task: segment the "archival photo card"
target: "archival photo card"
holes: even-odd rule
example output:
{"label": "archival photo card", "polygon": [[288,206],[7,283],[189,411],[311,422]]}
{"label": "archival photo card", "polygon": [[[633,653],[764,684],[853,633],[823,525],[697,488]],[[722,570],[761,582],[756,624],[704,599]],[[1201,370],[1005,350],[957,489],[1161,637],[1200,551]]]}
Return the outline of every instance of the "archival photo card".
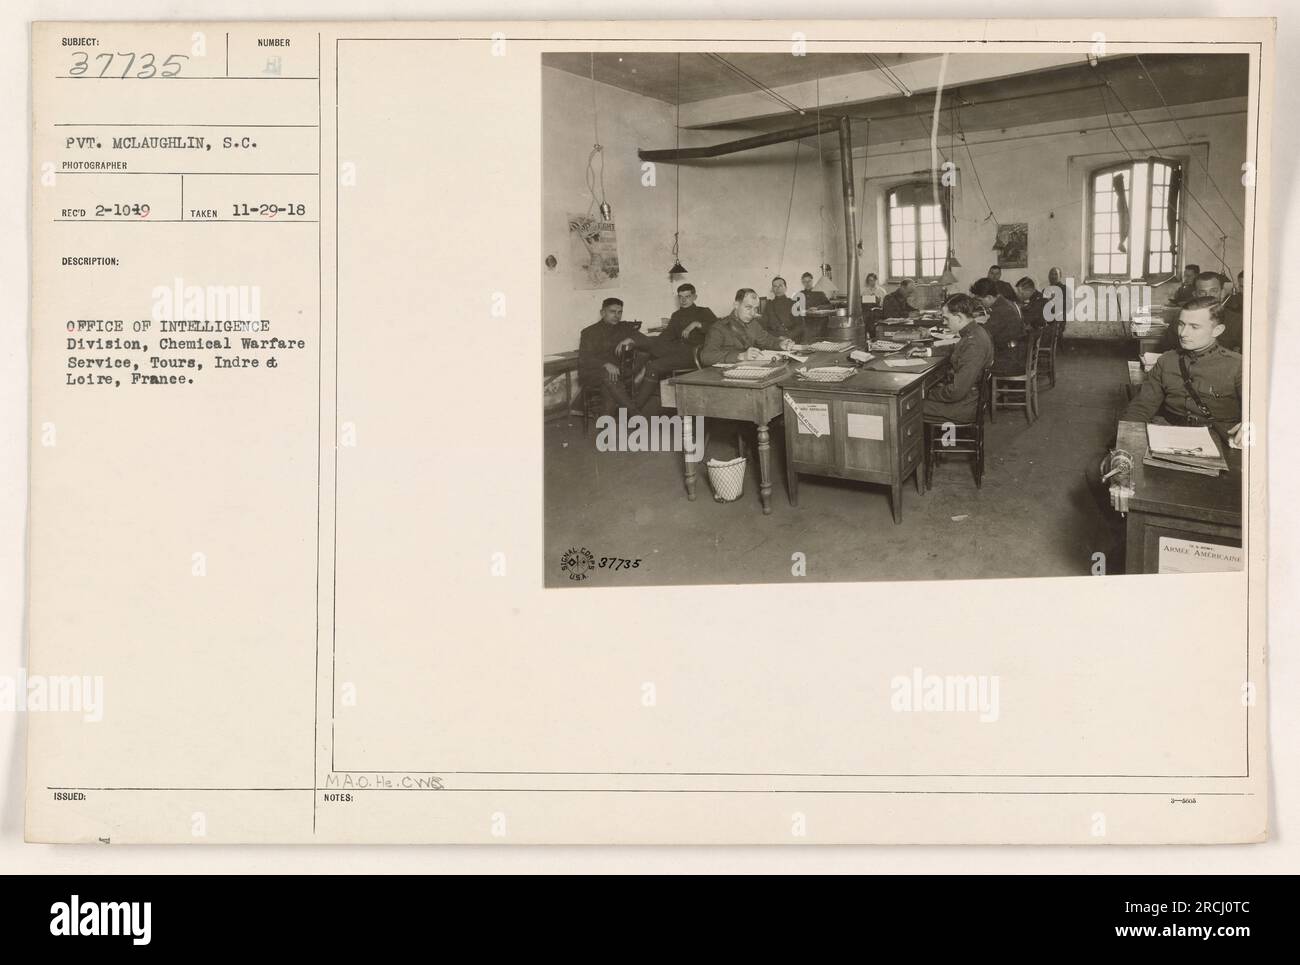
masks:
{"label": "archival photo card", "polygon": [[1266,642],[1270,144],[1275,24],[1263,20],[47,23],[32,26],[32,283],[28,663],[0,694],[27,712],[26,837],[50,843],[1119,844],[1260,842],[1269,836]]}

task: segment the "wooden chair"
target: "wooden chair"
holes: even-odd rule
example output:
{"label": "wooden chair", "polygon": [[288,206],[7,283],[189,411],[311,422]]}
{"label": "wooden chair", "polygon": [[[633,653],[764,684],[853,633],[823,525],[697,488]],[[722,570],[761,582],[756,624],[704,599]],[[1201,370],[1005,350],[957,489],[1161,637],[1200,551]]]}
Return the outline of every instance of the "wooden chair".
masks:
{"label": "wooden chair", "polygon": [[1039,362],[1039,374],[1048,376],[1049,386],[1054,388],[1056,384],[1056,355],[1063,322],[1055,321],[1046,324],[1043,329],[1048,332],[1047,344],[1040,345],[1038,358]]}
{"label": "wooden chair", "polygon": [[931,488],[933,468],[939,457],[956,454],[970,456],[977,489],[981,487],[985,464],[985,447],[984,416],[986,411],[991,412],[992,375],[987,369],[979,382],[979,399],[975,420],[971,422],[958,423],[947,420],[927,419],[923,422],[924,478],[925,490]]}
{"label": "wooden chair", "polygon": [[1025,409],[1027,421],[1031,424],[1038,415],[1038,363],[1042,332],[1040,328],[1027,334],[1025,338],[1025,372],[1020,375],[992,375],[992,407],[1021,408]]}
{"label": "wooden chair", "polygon": [[588,434],[591,420],[604,414],[604,405],[600,385],[591,386],[583,385],[580,389],[580,406],[582,414],[584,435]]}

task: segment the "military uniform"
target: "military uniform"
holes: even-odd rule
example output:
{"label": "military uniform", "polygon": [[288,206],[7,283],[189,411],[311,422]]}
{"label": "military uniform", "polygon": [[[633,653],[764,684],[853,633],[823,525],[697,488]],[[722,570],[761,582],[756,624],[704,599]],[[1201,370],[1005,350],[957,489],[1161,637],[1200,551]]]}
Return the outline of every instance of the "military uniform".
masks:
{"label": "military uniform", "polygon": [[996,280],[989,278],[995,288],[995,293],[1014,303],[1017,299],[1015,288],[1010,283],[1000,279]]}
{"label": "military uniform", "polygon": [[[666,376],[676,370],[696,367],[695,350],[703,345],[708,331],[718,321],[710,309],[695,304],[686,308],[680,308],[674,311],[664,332],[653,340],[652,352],[655,357],[650,366],[657,376]],[[701,323],[687,335],[683,336],[683,330],[694,322]]]}
{"label": "military uniform", "polygon": [[906,297],[899,288],[886,295],[881,304],[882,312],[882,318],[886,319],[895,318],[907,318],[913,310]]}
{"label": "military uniform", "polygon": [[959,341],[950,355],[950,370],[948,380],[928,390],[923,406],[924,419],[933,422],[950,421],[958,423],[975,422],[978,411],[980,381],[993,362],[994,350],[990,337],[981,324],[970,322],[958,332]]}
{"label": "military uniform", "polygon": [[[1163,353],[1148,374],[1139,392],[1121,416],[1123,421],[1151,422],[1158,418],[1175,425],[1210,425],[1226,436],[1241,421],[1242,355],[1215,343],[1195,352],[1174,350]],[[1205,408],[1186,387],[1188,381]],[[1181,362],[1186,363],[1187,381],[1183,378]]]}
{"label": "military uniform", "polygon": [[722,362],[737,362],[744,351],[752,347],[773,350],[780,348],[781,339],[765,330],[756,318],[747,325],[740,320],[733,311],[710,329],[700,353],[701,364],[707,366]]}
{"label": "military uniform", "polygon": [[[614,323],[599,321],[581,330],[579,350],[579,378],[583,387],[600,386],[605,412],[611,412],[617,408],[625,408],[637,412],[658,392],[658,384],[653,374],[648,371],[638,379],[634,377],[611,380],[604,366],[607,362],[621,367],[621,360],[614,352],[615,347],[628,338],[632,341],[632,350],[652,351],[652,342],[633,323],[625,321]],[[642,366],[634,364],[634,369],[639,373]]]}
{"label": "military uniform", "polygon": [[1018,305],[1000,295],[993,302],[989,310],[989,316],[984,328],[991,339],[994,349],[993,371],[995,375],[1019,375],[1025,372],[1025,350],[1023,342],[1025,334],[1025,325]]}
{"label": "military uniform", "polygon": [[804,337],[804,321],[793,314],[794,304],[793,299],[783,295],[769,299],[759,320],[769,333],[780,338],[789,338],[797,342],[802,342]]}
{"label": "military uniform", "polygon": [[[1228,349],[1240,353],[1244,344],[1243,333],[1243,317],[1241,311],[1233,309],[1230,300],[1223,305],[1220,321],[1224,326],[1224,331],[1215,339],[1219,344]],[[1161,352],[1179,349],[1178,321],[1174,321],[1167,328],[1158,346]]]}
{"label": "military uniform", "polygon": [[1169,300],[1169,304],[1181,306],[1185,304],[1197,295],[1194,283],[1190,284],[1182,283]]}

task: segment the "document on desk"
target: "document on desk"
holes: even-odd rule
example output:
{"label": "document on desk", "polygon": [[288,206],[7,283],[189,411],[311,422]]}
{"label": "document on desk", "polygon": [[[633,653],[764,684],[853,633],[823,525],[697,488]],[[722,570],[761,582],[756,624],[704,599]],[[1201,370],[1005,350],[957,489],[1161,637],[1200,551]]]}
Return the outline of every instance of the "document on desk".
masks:
{"label": "document on desk", "polygon": [[[32,32],[31,476],[26,837],[33,842],[610,843],[1251,842],[1267,835],[1263,592],[1264,568],[1264,284],[1248,314],[1248,415],[1258,430],[1241,458],[1251,501],[1239,571],[1117,576],[1122,551],[1072,535],[1056,557],[997,553],[992,510],[1012,473],[1026,534],[1091,501],[1050,475],[1050,458],[1016,470],[1010,437],[1057,430],[998,418],[981,490],[958,460],[937,459],[931,490],[914,492],[906,472],[921,464],[922,398],[944,374],[927,360],[886,360],[915,393],[839,391],[783,420],[783,385],[690,378],[674,386],[682,414],[596,414],[610,387],[543,408],[538,364],[602,342],[607,324],[664,316],[692,297],[664,279],[674,233],[676,57],[735,56],[806,111],[790,119],[730,71],[710,78],[679,109],[693,149],[811,124],[818,58],[846,57],[842,96],[888,98],[860,58],[906,51],[917,98],[947,125],[945,75],[967,85],[1076,69],[1102,31],[1120,71],[1145,43],[1163,57],[1238,57],[1249,92],[1221,123],[1243,126],[1224,171],[1268,155],[1273,28],[1260,20],[1147,22],[35,23]],[[846,176],[790,180],[791,144],[691,161],[682,180],[681,256],[720,325],[738,325],[776,274],[833,262],[837,288],[859,283],[844,259],[875,263],[877,199],[856,220],[867,237],[818,240],[820,223],[851,231],[832,185],[882,184],[877,132],[847,123],[822,134]],[[1077,156],[1112,164],[1114,144],[1088,133],[1058,158],[1065,221],[1033,225],[1035,239],[1080,238]],[[1247,277],[1267,278],[1267,164],[1232,196],[1245,221]],[[732,439],[717,426],[741,426],[748,466],[742,499],[720,505],[698,460]],[[621,387],[637,396],[663,341],[641,343]],[[1085,383],[1071,354],[1044,405]],[[842,480],[793,472],[792,466],[838,467]],[[754,197],[792,197],[791,206],[753,207]],[[992,238],[966,234],[962,259]],[[1078,261],[1044,248],[1039,264]],[[1229,540],[1171,531],[1200,545]]]}

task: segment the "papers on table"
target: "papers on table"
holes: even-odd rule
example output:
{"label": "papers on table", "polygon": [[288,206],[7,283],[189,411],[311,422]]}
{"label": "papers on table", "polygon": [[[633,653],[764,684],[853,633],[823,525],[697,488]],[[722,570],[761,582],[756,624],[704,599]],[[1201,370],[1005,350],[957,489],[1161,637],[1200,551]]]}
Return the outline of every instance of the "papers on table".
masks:
{"label": "papers on table", "polygon": [[798,355],[791,352],[780,350],[759,350],[759,361],[771,362],[785,359],[789,359],[801,364],[805,364],[809,356],[805,355]]}
{"label": "papers on table", "polygon": [[1173,426],[1151,424],[1147,425],[1148,453],[1143,461],[1145,465],[1211,475],[1227,470],[1228,466],[1209,428],[1204,426]]}
{"label": "papers on table", "polygon": [[1148,424],[1147,429],[1149,452],[1160,455],[1177,455],[1204,456],[1217,454],[1218,448],[1207,426],[1174,426],[1154,424]]}

